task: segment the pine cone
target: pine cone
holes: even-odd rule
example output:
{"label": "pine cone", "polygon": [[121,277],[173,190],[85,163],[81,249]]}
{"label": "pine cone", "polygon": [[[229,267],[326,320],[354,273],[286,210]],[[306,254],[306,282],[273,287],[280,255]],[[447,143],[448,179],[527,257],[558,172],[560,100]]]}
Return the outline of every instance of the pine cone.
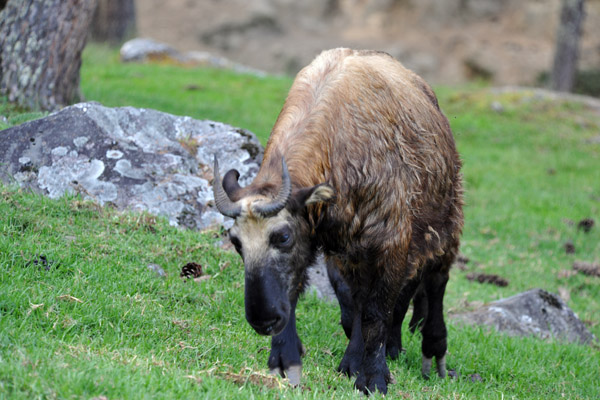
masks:
{"label": "pine cone", "polygon": [[181,274],[180,272],[180,277],[185,278],[197,278],[201,276],[203,274],[201,265],[193,262],[190,262],[182,267]]}

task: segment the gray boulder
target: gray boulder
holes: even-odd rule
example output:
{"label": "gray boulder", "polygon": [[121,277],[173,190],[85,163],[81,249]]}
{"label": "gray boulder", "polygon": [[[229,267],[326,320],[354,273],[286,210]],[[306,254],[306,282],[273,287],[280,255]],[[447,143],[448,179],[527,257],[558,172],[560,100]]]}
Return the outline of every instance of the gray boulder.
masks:
{"label": "gray boulder", "polygon": [[559,296],[540,289],[534,289],[518,294],[509,298],[498,300],[471,312],[452,315],[453,320],[473,325],[481,325],[493,327],[498,331],[513,336],[534,336],[544,339],[556,339],[583,344],[588,344],[594,342],[595,338],[571,309],[563,302]]}
{"label": "gray boulder", "polygon": [[152,110],[129,107],[109,108],[96,103],[80,103],[45,117],[0,132],[0,179],[6,183],[15,183],[55,198],[68,194],[78,193],[103,205],[111,204],[120,209],[144,210],[154,214],[166,216],[172,225],[180,225],[195,229],[203,229],[214,226],[231,224],[212,205],[213,153],[218,156],[223,171],[235,167],[240,173],[240,183],[244,185],[250,183],[258,170],[262,157],[263,148],[251,132],[208,120],[202,121],[172,115]]}
{"label": "gray boulder", "polygon": [[135,38],[124,43],[120,50],[121,61],[126,62],[137,62],[155,60],[173,59],[174,61],[185,62],[185,58],[174,48],[167,44],[159,42],[149,38]]}
{"label": "gray boulder", "polygon": [[234,62],[224,57],[217,56],[208,52],[196,51],[181,52],[169,45],[149,38],[136,38],[128,41],[123,44],[120,50],[120,57],[122,62],[135,62],[166,61],[193,66],[208,66],[221,69],[228,69],[238,73],[254,75],[260,77],[266,77],[266,72]]}

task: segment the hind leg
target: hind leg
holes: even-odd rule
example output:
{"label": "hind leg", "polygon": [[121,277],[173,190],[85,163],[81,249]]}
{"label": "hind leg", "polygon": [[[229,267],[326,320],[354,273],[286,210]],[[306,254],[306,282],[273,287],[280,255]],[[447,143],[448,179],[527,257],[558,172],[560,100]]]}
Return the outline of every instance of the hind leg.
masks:
{"label": "hind leg", "polygon": [[449,271],[452,257],[443,257],[427,263],[423,283],[423,287],[427,301],[426,310],[427,314],[421,330],[423,338],[422,343],[422,352],[423,356],[422,371],[423,376],[427,379],[430,373],[433,358],[436,357],[437,371],[438,375],[443,378],[446,376],[446,372],[445,357],[447,349],[447,331],[443,315],[443,299],[447,282],[449,277]]}
{"label": "hind leg", "polygon": [[409,306],[410,301],[418,287],[420,282],[416,277],[405,285],[401,291],[394,309],[393,320],[388,335],[386,347],[386,354],[393,360],[397,359],[402,349],[401,333],[403,321]]}
{"label": "hind leg", "polygon": [[411,319],[409,323],[409,327],[410,331],[414,334],[417,329],[421,330],[426,319],[427,318],[428,308],[427,296],[423,285],[418,287],[413,298],[413,314]]}

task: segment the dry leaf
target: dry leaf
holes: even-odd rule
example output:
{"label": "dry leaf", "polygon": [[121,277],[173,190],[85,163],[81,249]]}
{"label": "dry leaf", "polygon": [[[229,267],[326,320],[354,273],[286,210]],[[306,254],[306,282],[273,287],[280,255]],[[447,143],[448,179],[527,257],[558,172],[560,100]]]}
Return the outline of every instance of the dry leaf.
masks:
{"label": "dry leaf", "polygon": [[195,381],[196,383],[201,384],[202,384],[202,379],[198,377],[196,377],[192,375],[186,375],[188,376],[184,376],[184,377]]}
{"label": "dry leaf", "polygon": [[570,291],[565,287],[559,287],[558,290],[559,295],[562,300],[566,303],[570,300]]}
{"label": "dry leaf", "polygon": [[62,300],[66,300],[74,302],[83,303],[83,301],[73,296],[67,294],[65,295],[58,296],[58,299]]}
{"label": "dry leaf", "polygon": [[250,372],[250,374],[246,374],[240,373],[238,374],[230,372],[225,372],[221,374],[224,378],[233,382],[239,385],[244,385],[249,382],[255,385],[265,386],[271,389],[280,389],[284,387],[283,383],[281,379],[274,375],[267,375],[260,373],[254,372]]}
{"label": "dry leaf", "polygon": [[568,278],[574,275],[576,275],[577,272],[573,270],[560,270],[557,275],[558,278],[561,279]]}
{"label": "dry leaf", "polygon": [[28,310],[27,315],[29,315],[35,310],[39,308],[44,306],[44,303],[36,304],[34,304],[30,302],[30,306],[31,306],[30,310]]}
{"label": "dry leaf", "polygon": [[211,275],[204,275],[194,279],[194,281],[199,283],[203,281],[207,280],[211,278]]}

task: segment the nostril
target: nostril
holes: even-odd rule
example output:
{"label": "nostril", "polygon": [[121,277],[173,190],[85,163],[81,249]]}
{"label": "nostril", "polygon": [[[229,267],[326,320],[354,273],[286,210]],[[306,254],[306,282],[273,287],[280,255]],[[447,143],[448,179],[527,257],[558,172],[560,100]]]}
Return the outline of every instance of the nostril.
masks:
{"label": "nostril", "polygon": [[263,324],[263,326],[267,332],[269,332],[281,321],[281,317],[276,317],[276,318],[266,321]]}

